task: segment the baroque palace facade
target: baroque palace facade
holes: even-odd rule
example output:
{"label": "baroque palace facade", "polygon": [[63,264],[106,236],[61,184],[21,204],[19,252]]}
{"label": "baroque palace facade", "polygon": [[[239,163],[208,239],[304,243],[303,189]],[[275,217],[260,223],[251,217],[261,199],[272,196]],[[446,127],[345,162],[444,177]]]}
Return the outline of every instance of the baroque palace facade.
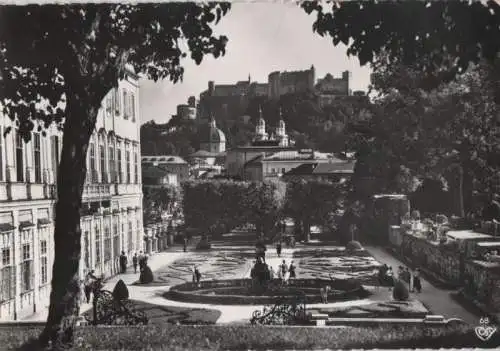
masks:
{"label": "baroque palace facade", "polygon": [[[0,320],[20,320],[47,307],[49,302],[54,254],[53,232],[57,194],[56,182],[62,144],[62,133],[51,127],[44,136],[34,131],[30,143],[24,143],[14,130],[0,139]],[[148,243],[144,237],[142,221],[142,197],[140,151],[140,123],[138,103],[139,93],[138,77],[130,72],[117,88],[113,89],[103,101],[94,133],[91,138],[87,156],[87,175],[83,193],[83,205],[81,216],[82,244],[80,270],[82,278],[88,269],[94,269],[96,275],[109,276],[118,273],[118,258],[122,250],[129,256],[129,263],[133,254],[142,250]],[[13,124],[7,117],[0,115],[0,133]]]}

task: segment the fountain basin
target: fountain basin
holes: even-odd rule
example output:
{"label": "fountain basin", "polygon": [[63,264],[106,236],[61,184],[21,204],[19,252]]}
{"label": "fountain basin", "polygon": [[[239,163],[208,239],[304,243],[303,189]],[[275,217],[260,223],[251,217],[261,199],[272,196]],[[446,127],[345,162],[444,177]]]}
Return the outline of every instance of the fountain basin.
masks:
{"label": "fountain basin", "polygon": [[360,283],[354,280],[346,279],[333,280],[317,279],[294,279],[289,281],[288,284],[283,286],[278,279],[270,281],[266,289],[257,289],[253,288],[251,279],[231,279],[229,280],[220,280],[204,281],[200,282],[199,286],[193,283],[185,283],[174,286],[167,292],[163,294],[165,298],[176,301],[198,303],[224,305],[254,305],[275,304],[279,299],[299,297],[305,298],[307,304],[318,303],[322,301],[319,289],[328,285],[332,288],[328,295],[328,302],[334,302],[367,298],[371,294],[362,287]]}

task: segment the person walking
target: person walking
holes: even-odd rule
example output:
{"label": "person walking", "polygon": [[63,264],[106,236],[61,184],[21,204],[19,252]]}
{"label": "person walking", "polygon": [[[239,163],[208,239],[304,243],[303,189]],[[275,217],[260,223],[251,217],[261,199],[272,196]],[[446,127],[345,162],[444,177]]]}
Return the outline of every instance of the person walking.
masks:
{"label": "person walking", "polygon": [[286,281],[286,274],[288,270],[288,268],[285,260],[283,260],[281,265],[280,266],[281,276],[283,281]]}
{"label": "person walking", "polygon": [[141,251],[139,255],[138,262],[140,271],[141,273],[145,266],[146,265],[147,259],[146,255]]}
{"label": "person walking", "polygon": [[297,278],[296,277],[296,268],[294,264],[294,261],[291,261],[290,265],[288,269],[289,275],[289,279]]}
{"label": "person walking", "polygon": [[126,256],[124,251],[122,251],[119,259],[120,269],[122,274],[126,273],[127,266],[128,260]]}
{"label": "person walking", "polygon": [[90,303],[91,294],[92,292],[94,283],[96,282],[98,278],[94,275],[95,270],[90,270],[87,274],[85,278],[84,285],[84,291],[87,304],[88,303]]}
{"label": "person walking", "polygon": [[413,277],[413,282],[414,288],[418,294],[419,293],[420,293],[422,289],[421,281],[420,276],[420,272],[419,268],[416,268]]}
{"label": "person walking", "polygon": [[187,252],[187,248],[188,242],[187,237],[184,237],[183,242],[183,251],[186,252]]}
{"label": "person walking", "polygon": [[198,267],[195,267],[194,272],[196,283],[199,288],[200,286],[201,276],[202,276],[200,271],[199,271]]}
{"label": "person walking", "polygon": [[389,285],[389,290],[391,290],[394,285],[394,273],[392,267],[389,267],[387,271],[387,277]]}
{"label": "person walking", "polygon": [[137,253],[134,253],[134,255],[132,259],[133,266],[134,270],[134,273],[137,273],[138,259]]}
{"label": "person walking", "polygon": [[280,259],[281,256],[282,248],[281,240],[279,240],[276,245],[276,251],[277,255]]}

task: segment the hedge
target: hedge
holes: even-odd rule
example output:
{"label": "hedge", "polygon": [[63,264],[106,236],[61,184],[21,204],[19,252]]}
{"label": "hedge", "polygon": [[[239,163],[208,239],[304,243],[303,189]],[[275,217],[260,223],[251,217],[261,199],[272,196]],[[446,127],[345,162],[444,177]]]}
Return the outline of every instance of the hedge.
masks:
{"label": "hedge", "polygon": [[[389,348],[393,349],[402,348],[491,348],[500,346],[500,335],[496,332],[489,341],[484,342],[478,339],[472,328],[463,326],[433,327],[412,326],[361,328],[278,327],[272,327],[245,325],[219,326],[174,326],[151,325],[139,327],[83,327],[76,330],[76,350],[220,350],[309,349]],[[6,349],[14,349],[24,344],[23,350],[37,350],[36,345],[26,343],[29,339],[37,336],[42,328],[30,328],[16,327],[14,328],[0,328],[0,339]]]}
{"label": "hedge", "polygon": [[259,233],[269,233],[274,230],[280,216],[285,194],[283,185],[278,182],[240,182],[224,180],[199,180],[195,181],[187,181],[182,184],[183,190],[183,208],[186,227],[196,228],[200,234],[219,235],[229,232],[233,229],[245,223],[251,223],[255,225]]}
{"label": "hedge", "polygon": [[250,223],[255,225],[257,233],[272,236],[279,231],[278,221],[285,216],[294,218],[296,224],[308,233],[310,225],[320,225],[335,230],[338,210],[342,209],[345,195],[345,186],[337,183],[325,180],[313,180],[293,179],[286,183],[279,181],[254,182],[219,180],[188,181],[183,183],[183,206],[185,222],[187,227],[196,228],[203,234],[222,234],[230,231],[243,224]]}

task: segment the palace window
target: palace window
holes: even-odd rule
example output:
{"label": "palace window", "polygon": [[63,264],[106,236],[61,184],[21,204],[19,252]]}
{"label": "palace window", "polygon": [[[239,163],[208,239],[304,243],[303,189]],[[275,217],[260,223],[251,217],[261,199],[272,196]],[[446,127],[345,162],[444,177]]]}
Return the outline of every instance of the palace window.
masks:
{"label": "palace window", "polygon": [[137,184],[139,183],[138,164],[138,155],[136,149],[134,152],[134,183]]}
{"label": "palace window", "polygon": [[122,111],[121,105],[122,107],[121,101],[121,97],[119,93],[119,89],[117,88],[115,88],[113,94],[114,92],[114,98],[115,114],[117,115],[121,114],[121,109]]}
{"label": "palace window", "polygon": [[56,182],[57,181],[57,177],[59,166],[59,159],[60,161],[59,152],[59,137],[57,136],[53,136],[51,137],[52,151],[51,149],[52,163],[53,171]]}
{"label": "palace window", "polygon": [[115,217],[113,220],[113,245],[114,255],[115,257],[119,257],[120,255],[120,243],[119,238],[120,238],[119,234],[118,225],[118,217]]}
{"label": "palace window", "polygon": [[15,134],[15,138],[16,144],[15,142],[16,150],[16,165],[17,181],[20,182],[24,182],[24,150],[23,141],[21,135],[17,130]]}
{"label": "palace window", "polygon": [[33,138],[33,143],[34,161],[35,183],[41,183],[42,181],[42,177],[41,156],[41,138],[39,133],[34,133]]}
{"label": "palace window", "polygon": [[136,247],[137,249],[140,248],[141,244],[142,237],[141,236],[142,231],[141,230],[140,220],[137,220],[136,226],[137,224],[136,231],[137,229],[136,242]]}
{"label": "palace window", "polygon": [[105,148],[104,139],[102,135],[99,138],[99,144],[100,162],[101,180],[102,184],[107,182],[106,170],[105,153]]}
{"label": "palace window", "polygon": [[3,248],[1,251],[1,260],[2,266],[0,270],[0,302],[8,301],[15,297],[15,270],[13,264],[13,250],[10,248]]}
{"label": "palace window", "polygon": [[111,182],[116,182],[117,178],[116,176],[115,165],[115,159],[113,142],[111,139],[109,142],[108,154],[109,152],[109,170],[111,178]]}
{"label": "palace window", "polygon": [[135,96],[134,94],[130,94],[130,110],[131,114],[132,122],[135,122],[136,118],[135,113]]}
{"label": "palace window", "polygon": [[129,117],[129,102],[127,94],[127,92],[124,88],[122,91],[123,97],[124,107],[124,111],[123,116],[124,114],[124,119],[126,119],[126,121]]}
{"label": "palace window", "polygon": [[130,157],[130,151],[128,150],[126,150],[126,183],[130,184],[131,182],[131,177],[130,170],[131,172]]}
{"label": "palace window", "polygon": [[87,229],[84,233],[84,260],[85,268],[88,269],[90,268],[90,245],[89,232]]}
{"label": "palace window", "polygon": [[118,183],[122,183],[123,182],[122,171],[122,156],[121,143],[118,143],[117,146],[117,167]]}
{"label": "palace window", "polygon": [[104,228],[104,259],[105,263],[109,262],[111,259],[112,252],[111,243],[110,221],[110,217],[109,216],[104,219],[105,223]]}
{"label": "palace window", "polygon": [[45,240],[41,240],[40,243],[40,260],[41,258],[40,267],[40,285],[44,285],[48,283],[48,262],[47,251],[48,253],[47,246],[47,241]]}
{"label": "palace window", "polygon": [[128,224],[128,252],[132,252],[133,250],[133,230],[132,221],[129,221]]}
{"label": "palace window", "polygon": [[21,291],[26,292],[33,289],[33,267],[32,248],[30,244],[23,244],[22,249],[21,275]]}
{"label": "palace window", "polygon": [[96,249],[96,265],[99,266],[100,266],[101,262],[101,239],[99,227],[100,226],[96,225],[95,230]]}
{"label": "palace window", "polygon": [[96,183],[97,182],[97,178],[96,159],[96,154],[95,145],[94,143],[90,143],[89,152],[90,165],[91,177],[91,181],[92,183]]}
{"label": "palace window", "polygon": [[112,108],[113,100],[112,94],[108,94],[106,98],[106,112],[108,117],[112,116],[112,112],[113,106]]}

